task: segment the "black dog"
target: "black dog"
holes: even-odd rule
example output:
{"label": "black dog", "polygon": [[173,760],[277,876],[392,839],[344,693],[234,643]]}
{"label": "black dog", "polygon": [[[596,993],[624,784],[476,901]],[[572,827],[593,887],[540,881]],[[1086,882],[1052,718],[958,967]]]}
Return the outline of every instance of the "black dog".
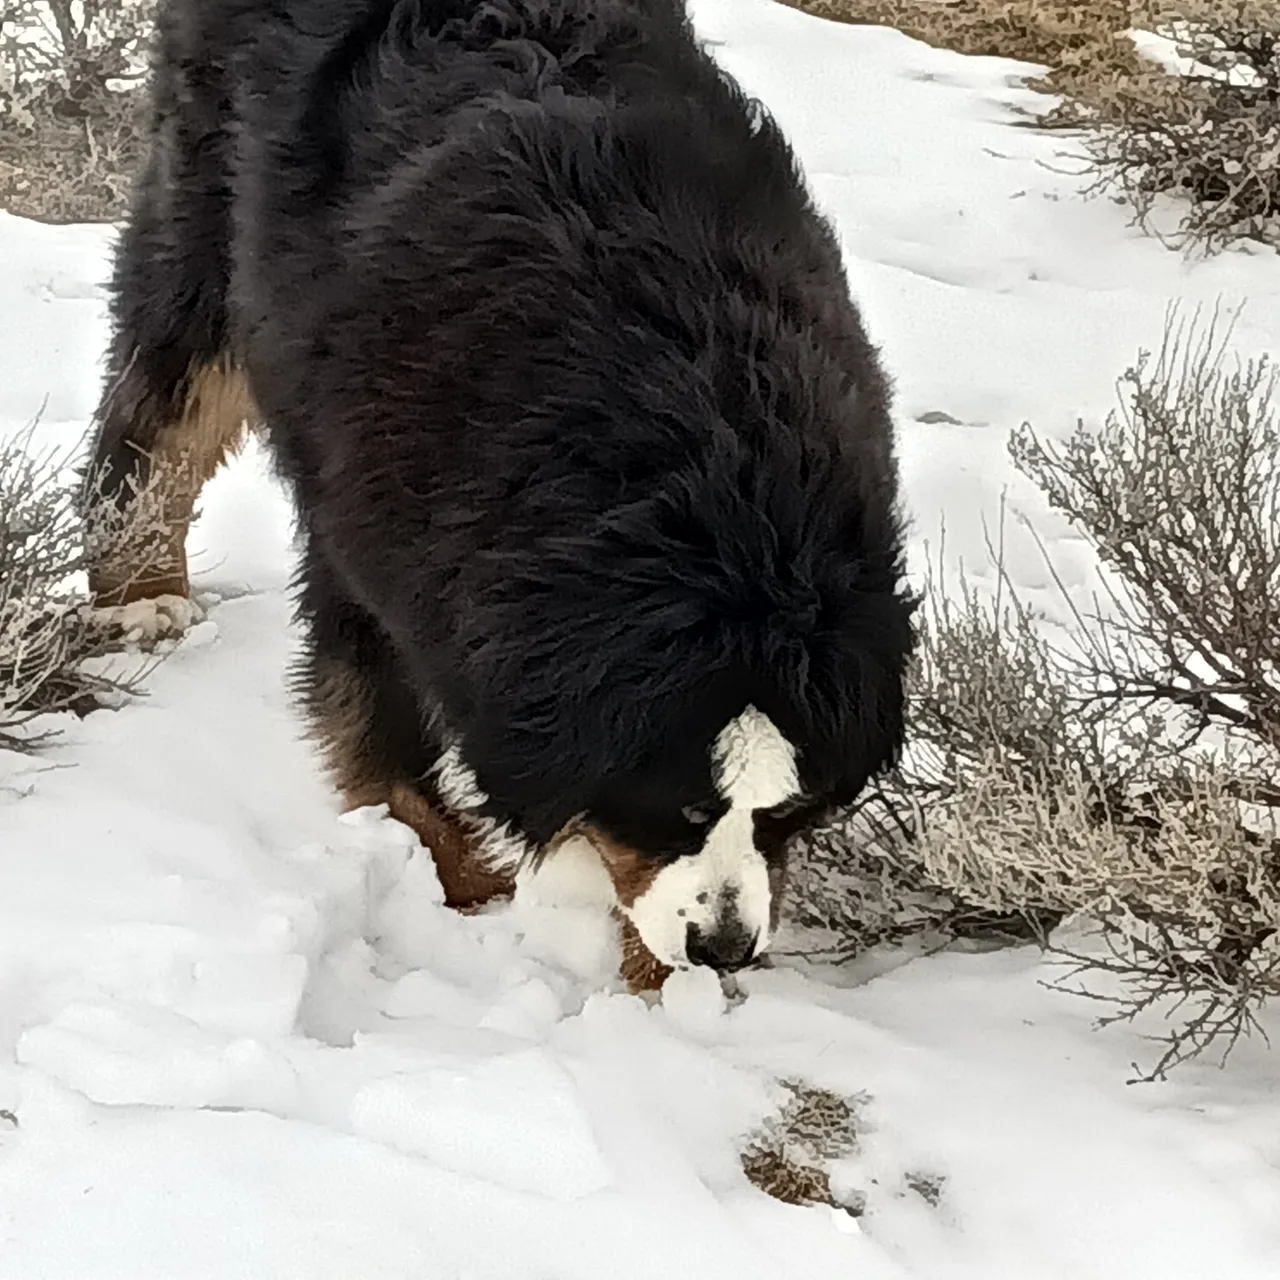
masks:
{"label": "black dog", "polygon": [[779,128],[697,46],[680,0],[165,0],[154,80],[154,137],[119,251],[113,298],[115,337],[95,456],[96,493],[125,506],[142,487],[161,495],[169,535],[147,555],[109,546],[91,576],[100,603],[188,592],[183,540],[199,489],[249,422],[262,421],[296,502],[302,544],[300,613],[309,645],[298,687],[348,804],[386,803],[432,847],[450,903],[472,906],[508,888],[518,862],[569,864],[611,891],[642,969],[693,963],[734,969],[760,953],[775,927],[787,842],[801,827],[856,795],[902,743],[904,669],[912,642],[886,382],[851,301],[833,232],[815,210]]}

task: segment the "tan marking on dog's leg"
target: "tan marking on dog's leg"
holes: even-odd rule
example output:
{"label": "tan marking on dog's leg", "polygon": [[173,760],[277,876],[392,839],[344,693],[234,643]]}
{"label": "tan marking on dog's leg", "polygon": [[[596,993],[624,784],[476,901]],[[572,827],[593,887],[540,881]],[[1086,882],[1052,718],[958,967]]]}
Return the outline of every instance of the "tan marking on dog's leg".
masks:
{"label": "tan marking on dog's leg", "polygon": [[614,913],[619,922],[622,947],[620,972],[629,992],[636,995],[659,990],[673,970],[654,956],[625,912],[649,889],[661,868],[659,864],[642,856],[589,824],[584,824],[575,831],[587,837],[596,848],[610,877],[620,907]]}
{"label": "tan marking on dog's leg", "polygon": [[494,900],[512,896],[515,888],[514,878],[508,872],[495,870],[486,864],[478,835],[458,820],[430,802],[415,785],[398,782],[391,787],[390,815],[411,827],[432,855],[445,896],[446,905],[462,911],[474,910]]}
{"label": "tan marking on dog's leg", "polygon": [[618,901],[623,908],[630,908],[649,889],[661,868],[660,864],[619,843],[588,823],[576,830],[592,842],[597,850],[613,884]]}
{"label": "tan marking on dog's leg", "polygon": [[366,680],[351,666],[344,662],[317,656],[312,661],[309,680],[298,691],[308,719],[308,736],[318,747],[328,773],[350,809],[390,802],[391,785],[377,765],[369,744],[373,700]]}
{"label": "tan marking on dog's leg", "polygon": [[626,916],[618,912],[622,949],[620,972],[630,994],[637,995],[659,991],[674,970],[656,959],[644,943],[635,927]]}
{"label": "tan marking on dog's leg", "polygon": [[[192,372],[182,401],[169,420],[157,425],[148,455],[147,481],[130,501],[138,519],[121,518],[119,531],[113,529],[89,570],[89,585],[97,605],[109,607],[164,595],[186,597],[191,593],[185,543],[201,490],[227,457],[240,449],[247,428],[257,425],[257,413],[243,372],[227,358]],[[127,384],[123,381],[109,412],[129,412],[119,406],[127,394]],[[131,524],[153,522],[161,526],[156,529],[130,528]],[[140,401],[134,412],[157,412]]]}
{"label": "tan marking on dog's leg", "polygon": [[369,687],[358,671],[341,661],[317,659],[312,679],[303,692],[312,732],[347,809],[387,803],[391,816],[409,826],[432,855],[445,895],[446,905],[459,910],[472,910],[514,892],[514,878],[508,873],[490,869],[483,858],[479,833],[431,802],[414,783],[388,780],[370,746],[373,710]]}
{"label": "tan marking on dog's leg", "polygon": [[[413,783],[389,783],[378,778],[367,744],[372,705],[367,686],[357,671],[340,662],[317,663],[319,669],[305,693],[314,739],[318,742],[333,780],[343,795],[346,809],[387,803],[391,816],[409,826],[432,855],[448,906],[463,911],[474,910],[498,898],[510,897],[515,891],[514,875],[486,866],[475,833],[431,803]],[[630,906],[651,882],[658,868],[629,850],[575,824],[560,834],[551,846],[576,835],[586,835],[599,850],[621,903]],[[621,975],[633,995],[659,990],[672,970],[652,956],[632,924],[619,912],[622,943]]]}

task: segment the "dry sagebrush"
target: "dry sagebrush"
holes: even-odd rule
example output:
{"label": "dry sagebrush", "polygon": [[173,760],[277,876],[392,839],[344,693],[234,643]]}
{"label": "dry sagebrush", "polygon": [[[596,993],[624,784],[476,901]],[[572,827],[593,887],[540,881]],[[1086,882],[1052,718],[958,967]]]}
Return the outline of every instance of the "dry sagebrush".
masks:
{"label": "dry sagebrush", "polygon": [[107,698],[134,687],[145,671],[124,680],[107,676],[94,661],[118,649],[125,636],[121,626],[124,611],[93,611],[78,586],[87,559],[105,545],[134,549],[142,560],[163,536],[162,507],[144,490],[123,514],[110,504],[93,504],[87,519],[82,508],[83,489],[70,470],[70,459],[57,451],[36,449],[34,427],[0,444],[0,749],[30,750],[44,742],[44,735],[32,733],[32,720],[57,710],[84,714],[97,708]]}
{"label": "dry sagebrush", "polygon": [[1102,82],[1058,111],[1059,122],[1092,125],[1086,144],[1095,175],[1092,191],[1117,191],[1135,208],[1137,219],[1150,230],[1162,198],[1176,197],[1180,213],[1173,243],[1213,250],[1246,238],[1280,246],[1280,8],[1269,0],[1161,0],[1154,29],[1172,38],[1191,68],[1180,74],[1146,72]]}
{"label": "dry sagebrush", "polygon": [[[1059,102],[1035,121],[1042,127],[1083,130],[1090,193],[1115,192],[1132,205],[1139,223],[1152,230],[1163,198],[1177,198],[1181,220],[1172,239],[1184,246],[1216,250],[1245,237],[1280,245],[1280,8],[1270,0],[786,0],[811,13],[848,22],[892,26],[927,43],[974,55],[997,55],[1045,65],[1046,71],[1027,80],[1028,86],[1061,96]],[[1137,28],[1169,39],[1190,69],[1172,71],[1140,54],[1129,33]]]}
{"label": "dry sagebrush", "polygon": [[[1096,432],[1081,430],[1064,446],[1053,446],[1025,427],[1010,443],[1013,458],[1096,549],[1108,589],[1096,612],[1078,613],[1070,644],[1055,644],[1005,582],[994,601],[964,589],[956,599],[931,590],[911,685],[912,747],[900,772],[872,800],[800,849],[799,922],[824,925],[855,952],[868,942],[922,933],[947,938],[1004,929],[1040,939],[1068,964],[1064,985],[1110,1003],[1104,1022],[1154,1011],[1169,1018],[1162,1049],[1145,1074],[1155,1075],[1213,1044],[1228,1046],[1254,1025],[1259,1005],[1280,992],[1280,413],[1280,380],[1267,360],[1229,365],[1222,333],[1174,324],[1160,353],[1142,356],[1123,381],[1124,406]],[[839,898],[826,873],[842,858],[856,871],[874,861],[873,894]],[[1068,944],[1066,922],[1093,927],[1093,943]]]}
{"label": "dry sagebrush", "polygon": [[1089,672],[1102,700],[1174,705],[1189,712],[1196,735],[1213,724],[1252,744],[1280,744],[1280,376],[1268,357],[1232,365],[1227,354],[1228,335],[1216,321],[1207,328],[1171,317],[1165,344],[1156,357],[1145,352],[1123,380],[1124,406],[1096,434],[1081,428],[1064,449],[1051,448],[1026,427],[1010,442],[1013,460],[1094,545],[1114,584],[1106,626],[1085,628]]}
{"label": "dry sagebrush", "polygon": [[919,647],[909,675],[910,744],[902,767],[825,828],[806,834],[796,850],[797,865],[790,892],[787,918],[803,932],[800,955],[838,962],[856,957],[872,946],[914,938],[934,946],[960,938],[999,943],[1042,936],[1065,913],[1041,899],[1015,900],[983,892],[963,878],[940,875],[922,856],[922,838],[942,823],[974,764],[998,750],[1010,775],[1030,778],[1071,754],[1096,753],[1082,722],[1072,714],[1072,697],[1052,665],[1051,650],[1028,613],[1013,600],[988,601],[964,584],[955,598],[930,581],[924,590]]}
{"label": "dry sagebrush", "polygon": [[1072,86],[1077,78],[1098,76],[1103,66],[1110,72],[1135,71],[1144,65],[1123,33],[1130,26],[1134,5],[1124,0],[877,0],[785,0],[788,4],[820,17],[850,23],[892,27],[925,43],[973,56],[999,56],[1049,67],[1047,82],[1040,86],[1058,91]]}
{"label": "dry sagebrush", "polygon": [[153,9],[152,0],[0,0],[0,206],[19,214],[55,222],[104,220],[120,216],[127,206],[132,171],[141,156],[143,94],[141,90]]}

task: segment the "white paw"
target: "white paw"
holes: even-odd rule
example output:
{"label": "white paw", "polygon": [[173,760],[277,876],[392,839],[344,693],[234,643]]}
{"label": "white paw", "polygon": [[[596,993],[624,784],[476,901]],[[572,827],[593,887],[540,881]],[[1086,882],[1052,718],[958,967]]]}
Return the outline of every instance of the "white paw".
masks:
{"label": "white paw", "polygon": [[92,609],[90,613],[94,622],[105,629],[120,635],[126,644],[150,648],[163,641],[178,639],[204,618],[204,611],[194,600],[174,595],[163,595],[123,605]]}

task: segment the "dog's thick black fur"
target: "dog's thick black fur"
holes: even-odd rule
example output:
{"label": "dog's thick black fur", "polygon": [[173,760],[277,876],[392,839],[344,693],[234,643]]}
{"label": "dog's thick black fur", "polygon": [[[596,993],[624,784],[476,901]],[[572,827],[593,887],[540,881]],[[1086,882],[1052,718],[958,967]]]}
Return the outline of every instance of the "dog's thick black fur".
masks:
{"label": "dog's thick black fur", "polygon": [[775,821],[851,799],[898,752],[903,732],[903,672],[912,640],[886,382],[851,301],[834,234],[812,205],[784,137],[694,42],[680,0],[164,0],[155,77],[156,136],[117,261],[116,339],[97,457],[116,487],[143,467],[159,421],[182,403],[197,369],[242,368],[298,507],[302,535],[301,612],[309,642],[301,690],[360,778],[426,783],[447,735],[475,774],[491,815],[540,848],[582,815],[645,856],[668,859],[697,844],[683,810],[714,799],[708,749],[714,734],[748,702],[765,712],[799,750],[805,802]]}

